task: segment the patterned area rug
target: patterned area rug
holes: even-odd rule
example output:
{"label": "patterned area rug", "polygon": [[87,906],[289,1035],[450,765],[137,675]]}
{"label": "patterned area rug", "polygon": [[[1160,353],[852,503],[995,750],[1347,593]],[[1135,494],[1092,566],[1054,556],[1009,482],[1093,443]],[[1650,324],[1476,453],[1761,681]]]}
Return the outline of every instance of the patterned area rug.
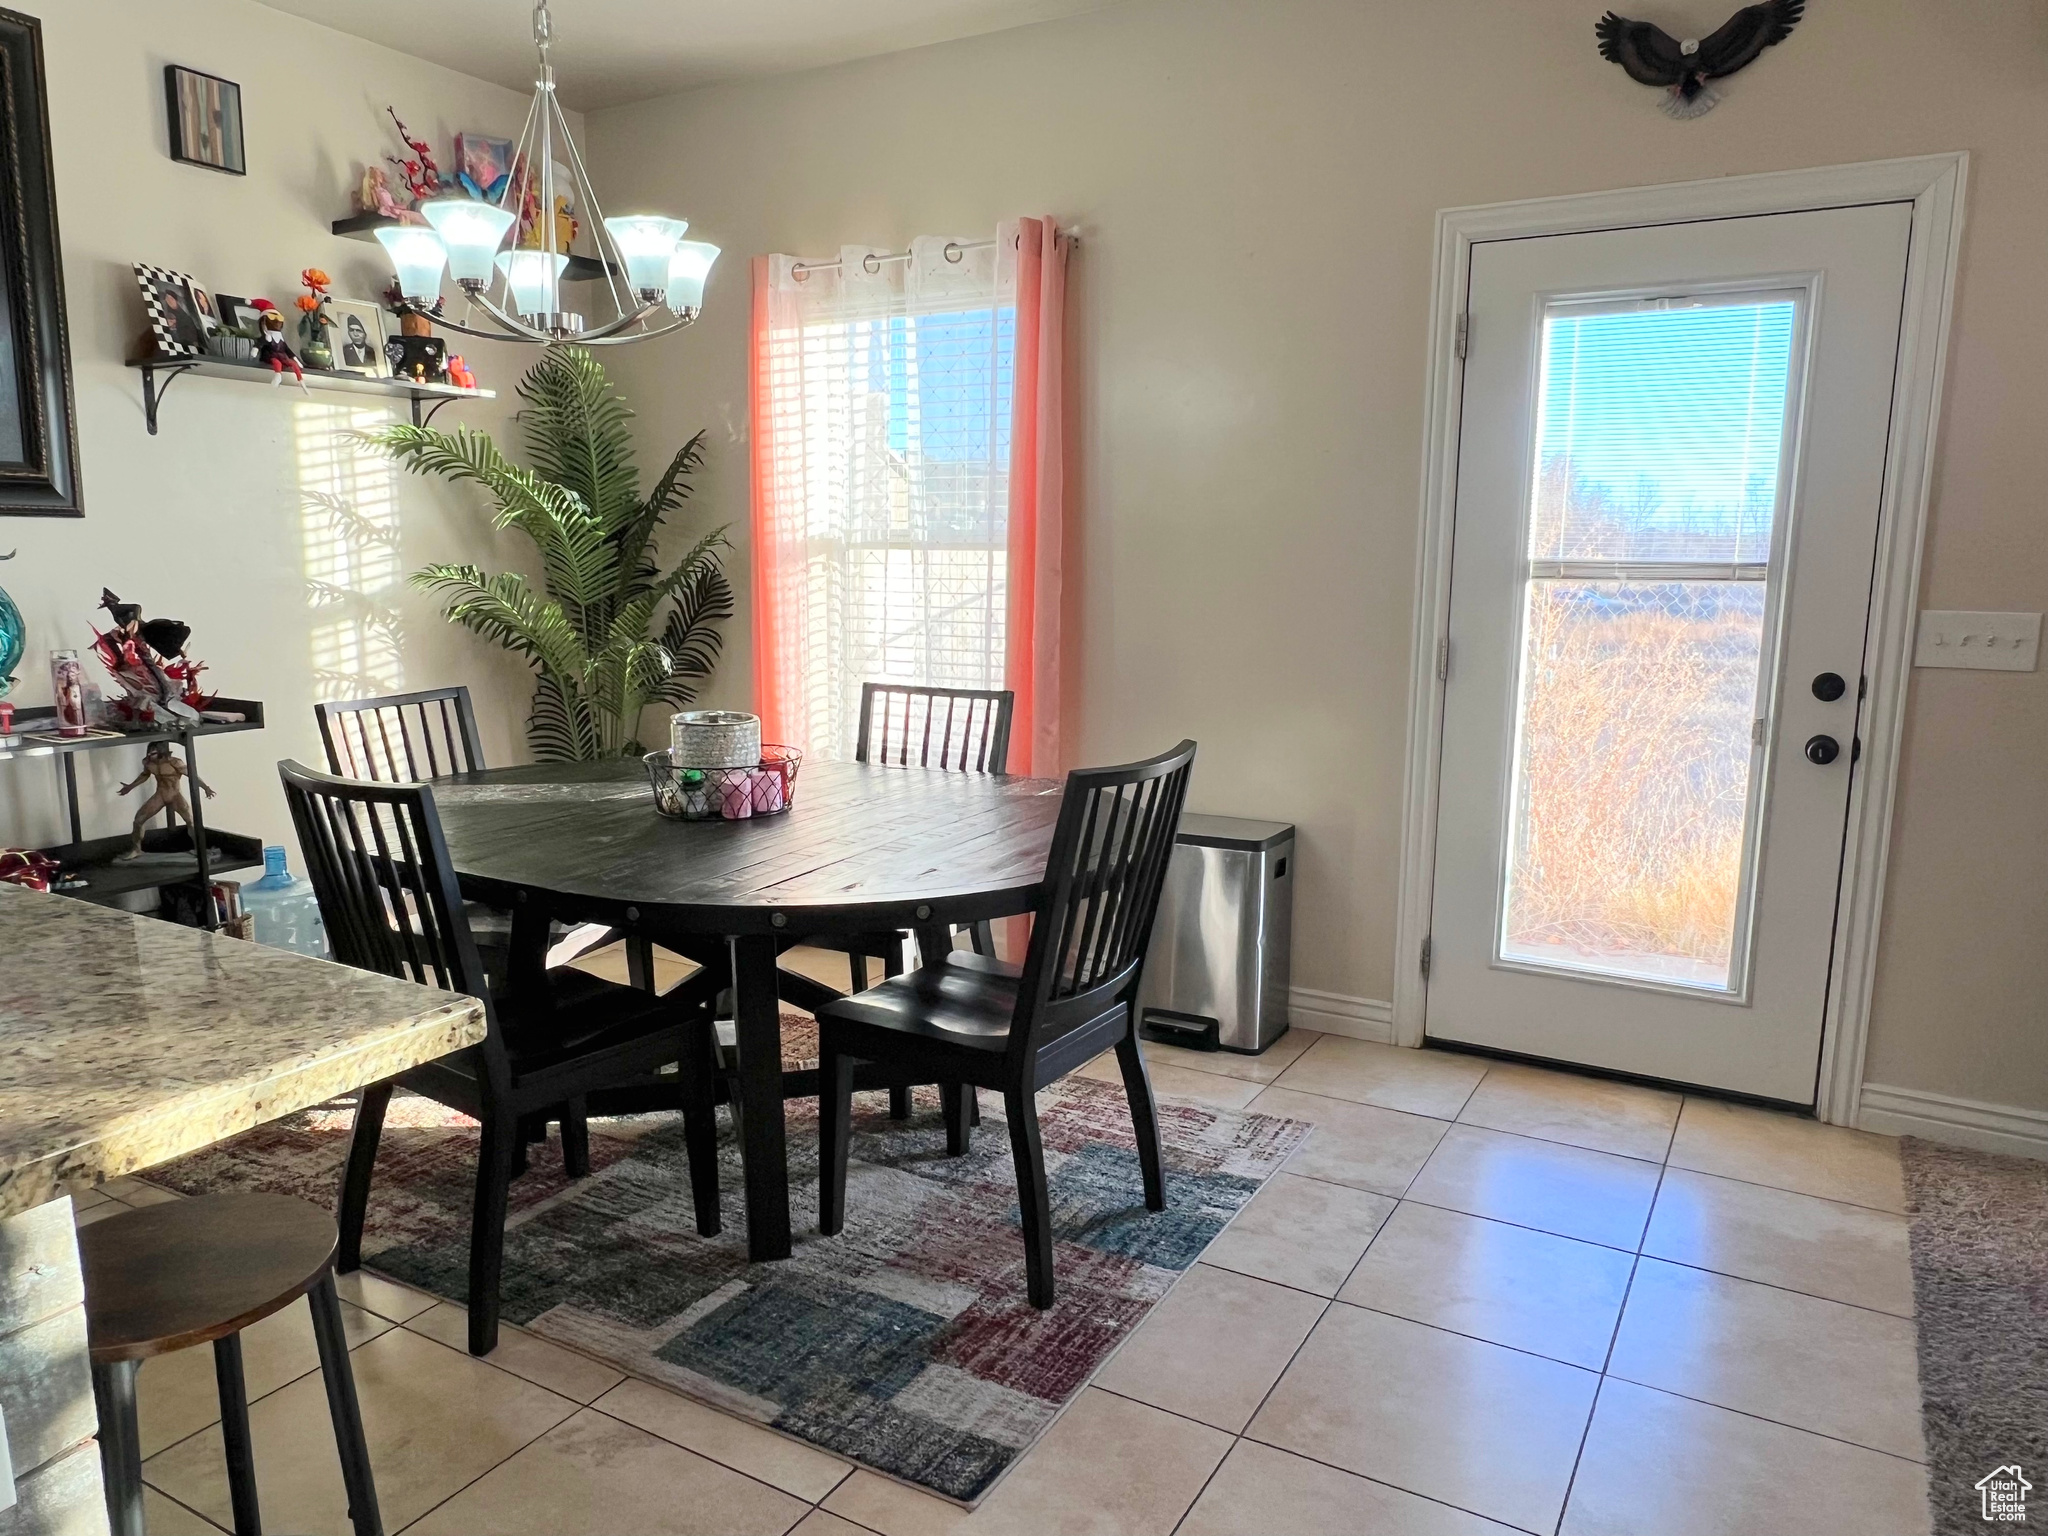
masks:
{"label": "patterned area rug", "polygon": [[[816,1100],[788,1102],[794,1255],[787,1263],[747,1263],[741,1169],[728,1118],[720,1112],[723,1235],[705,1240],[694,1233],[680,1115],[655,1115],[592,1122],[592,1176],[566,1181],[556,1146],[540,1148],[512,1192],[502,1300],[505,1320],[888,1475],[971,1507],[1030,1445],[1308,1133],[1305,1123],[1178,1102],[1160,1105],[1169,1210],[1146,1213],[1129,1114],[1119,1087],[1070,1077],[1038,1097],[1056,1237],[1057,1305],[1042,1314],[1029,1307],[1007,1130],[998,1098],[985,1092],[970,1154],[947,1158],[935,1089],[919,1089],[910,1121],[888,1121],[885,1094],[857,1094],[846,1229],[837,1239],[816,1235]],[[456,1301],[465,1296],[470,1199],[477,1153],[474,1123],[421,1098],[395,1098],[380,1149],[364,1244],[366,1267]],[[148,1174],[181,1193],[265,1188],[331,1204],[347,1146],[353,1108],[345,1101],[265,1126]]]}
{"label": "patterned area rug", "polygon": [[2029,1518],[2025,1482],[2048,1487],[2048,1313],[2048,1162],[1972,1151],[1909,1137],[1900,1142],[1908,1199],[1921,1385],[1935,1527],[1939,1533],[2022,1531],[2040,1523],[2039,1498]]}

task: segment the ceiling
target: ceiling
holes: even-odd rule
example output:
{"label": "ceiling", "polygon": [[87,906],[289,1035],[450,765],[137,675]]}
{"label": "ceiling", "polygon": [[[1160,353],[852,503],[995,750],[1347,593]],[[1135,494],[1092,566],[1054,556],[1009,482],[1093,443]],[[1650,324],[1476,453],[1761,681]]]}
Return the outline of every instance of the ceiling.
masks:
{"label": "ceiling", "polygon": [[[553,0],[554,54],[561,100],[570,109],[590,111],[724,79],[820,66],[959,38],[1101,8],[1114,0]],[[456,70],[523,91],[532,88],[535,56],[531,38],[532,0],[322,0],[262,0],[265,4]]]}

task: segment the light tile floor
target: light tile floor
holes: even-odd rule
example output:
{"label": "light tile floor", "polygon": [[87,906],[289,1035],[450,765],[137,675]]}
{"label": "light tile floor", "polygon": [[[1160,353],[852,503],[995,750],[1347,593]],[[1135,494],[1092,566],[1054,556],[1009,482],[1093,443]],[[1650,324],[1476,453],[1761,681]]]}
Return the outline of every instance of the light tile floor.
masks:
{"label": "light tile floor", "polygon": [[[512,1328],[489,1362],[464,1354],[462,1309],[365,1274],[343,1279],[349,1334],[387,1525],[392,1532],[788,1533],[804,1536],[1485,1536],[1740,1536],[1793,1528],[1926,1536],[1927,1518],[1902,1187],[1892,1142],[1783,1115],[1557,1073],[1295,1031],[1257,1060],[1148,1046],[1160,1091],[1296,1117],[1317,1129],[1034,1449],[973,1515]],[[250,1330],[246,1355],[265,1519],[272,1529],[319,1533],[347,1530],[308,1320],[298,1306]],[[229,1523],[208,1351],[154,1361],[140,1376],[150,1527],[157,1535],[214,1532]],[[81,1223],[166,1196],[125,1179],[81,1200]]]}

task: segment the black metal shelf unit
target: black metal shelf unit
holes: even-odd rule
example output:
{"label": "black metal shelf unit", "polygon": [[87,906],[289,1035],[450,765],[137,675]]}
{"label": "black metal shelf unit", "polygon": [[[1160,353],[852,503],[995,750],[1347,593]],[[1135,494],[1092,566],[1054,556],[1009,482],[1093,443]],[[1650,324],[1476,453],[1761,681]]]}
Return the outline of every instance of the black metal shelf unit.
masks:
{"label": "black metal shelf unit", "polygon": [[[40,851],[85,879],[86,885],[64,892],[102,905],[135,891],[191,883],[203,894],[215,874],[262,864],[261,839],[205,827],[204,794],[197,786],[196,738],[263,729],[265,712],[261,701],[224,698],[215,699],[212,708],[245,716],[240,722],[210,721],[127,731],[115,736],[57,737],[54,707],[17,709],[10,733],[0,736],[0,762],[47,757],[56,761],[67,811],[70,842]],[[129,862],[117,859],[131,846],[129,836],[85,840],[81,823],[75,760],[79,752],[144,745],[154,741],[173,741],[182,747],[187,770],[187,797],[193,816],[191,829],[167,826],[145,832],[143,858]],[[206,927],[217,927],[210,901],[199,903]]]}

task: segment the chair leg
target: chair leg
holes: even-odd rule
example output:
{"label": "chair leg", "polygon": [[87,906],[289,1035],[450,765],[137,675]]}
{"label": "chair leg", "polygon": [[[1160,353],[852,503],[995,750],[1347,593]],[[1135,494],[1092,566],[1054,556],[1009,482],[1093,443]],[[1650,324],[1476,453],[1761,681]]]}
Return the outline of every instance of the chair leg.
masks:
{"label": "chair leg", "polygon": [[590,1174],[590,1151],[586,1100],[580,1095],[569,1099],[562,1108],[560,1120],[564,1168],[570,1178],[584,1178]]}
{"label": "chair leg", "polygon": [[907,1086],[895,1086],[888,1089],[889,1101],[889,1119],[897,1121],[907,1121],[912,1114],[913,1089]]}
{"label": "chair leg", "polygon": [[393,1086],[387,1082],[368,1086],[360,1091],[342,1190],[338,1218],[339,1233],[335,1268],[338,1273],[353,1272],[360,1267],[361,1238],[378,1144]]}
{"label": "chair leg", "polygon": [[242,1355],[239,1334],[231,1334],[214,1341],[216,1377],[229,1490],[235,1536],[261,1536],[261,1524]]}
{"label": "chair leg", "polygon": [[98,1428],[105,1494],[112,1536],[146,1536],[136,1394],[136,1380],[140,1361],[94,1362],[89,1367],[98,1410]]}
{"label": "chair leg", "polygon": [[851,1110],[855,1062],[821,1041],[819,1080],[819,1231],[826,1236],[837,1235],[843,1229],[851,1127]]}
{"label": "chair leg", "polygon": [[685,1142],[689,1162],[696,1227],[700,1236],[715,1237],[722,1231],[715,1105],[716,1058],[713,1025],[708,1016],[691,1025],[688,1056],[680,1065],[685,1081]]}
{"label": "chair leg", "polygon": [[473,1205],[468,1302],[469,1353],[480,1356],[492,1352],[497,1342],[505,1225],[513,1161],[522,1139],[516,1118],[487,1110],[483,1119],[482,1140]]}
{"label": "chair leg", "polygon": [[1031,1305],[1041,1310],[1051,1307],[1054,1297],[1053,1249],[1048,1186],[1034,1096],[1027,1088],[1005,1090],[1005,1107],[1009,1125],[1018,1190],[1020,1215],[1026,1251],[1028,1294]]}
{"label": "chair leg", "polygon": [[1136,1033],[1127,1033],[1115,1048],[1135,1129],[1147,1209],[1158,1213],[1166,1208],[1157,1114],[1148,1072]]}
{"label": "chair leg", "polygon": [[382,1536],[383,1528],[336,1288],[331,1272],[317,1283],[308,1296],[329,1407],[355,1536]]}
{"label": "chair leg", "polygon": [[948,1156],[958,1157],[967,1154],[971,1143],[970,1107],[976,1098],[976,1090],[970,1086],[956,1082],[943,1082],[939,1085],[942,1104],[942,1117],[945,1123]]}

